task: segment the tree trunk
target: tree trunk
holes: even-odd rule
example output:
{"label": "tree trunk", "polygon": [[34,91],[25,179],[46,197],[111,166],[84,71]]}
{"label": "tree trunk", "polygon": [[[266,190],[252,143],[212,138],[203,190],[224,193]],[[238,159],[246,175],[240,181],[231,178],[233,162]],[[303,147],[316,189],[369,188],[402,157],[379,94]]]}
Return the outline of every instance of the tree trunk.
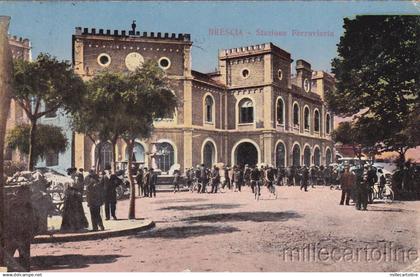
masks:
{"label": "tree trunk", "polygon": [[4,255],[5,243],[4,232],[6,224],[4,221],[5,217],[4,210],[4,186],[5,184],[3,163],[4,155],[4,144],[7,119],[10,107],[11,97],[11,86],[13,66],[11,53],[8,40],[8,29],[10,17],[0,16],[0,266],[4,266]]}
{"label": "tree trunk", "polygon": [[403,149],[405,148],[400,148],[399,152],[398,150],[399,156],[399,161],[398,168],[402,171],[404,169],[405,161],[405,154],[407,150]]}
{"label": "tree trunk", "polygon": [[99,143],[95,145],[95,169],[96,173],[100,173],[99,172],[101,168],[100,167],[102,159],[101,152],[102,148],[102,144],[100,141]]}
{"label": "tree trunk", "polygon": [[130,194],[129,213],[128,218],[130,219],[134,219],[136,218],[135,213],[135,187],[133,175],[132,170],[132,160],[133,152],[134,140],[127,140],[126,143],[127,143],[128,159],[128,177],[130,184]]}
{"label": "tree trunk", "polygon": [[119,137],[114,137],[112,141],[112,172],[115,173],[116,173],[116,165],[117,161],[116,152],[117,138]]}
{"label": "tree trunk", "polygon": [[29,154],[28,169],[29,171],[33,171],[36,160],[35,153],[35,145],[36,137],[37,125],[36,118],[35,120],[31,120],[30,136],[29,141]]}

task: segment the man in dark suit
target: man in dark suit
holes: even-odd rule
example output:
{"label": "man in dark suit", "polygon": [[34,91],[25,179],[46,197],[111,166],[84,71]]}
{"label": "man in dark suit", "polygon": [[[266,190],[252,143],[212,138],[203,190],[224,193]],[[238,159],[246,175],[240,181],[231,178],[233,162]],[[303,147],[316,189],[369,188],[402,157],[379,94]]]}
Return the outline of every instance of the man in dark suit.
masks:
{"label": "man in dark suit", "polygon": [[149,173],[148,183],[149,185],[149,197],[153,197],[152,196],[156,197],[156,192],[157,178],[157,174],[155,173],[153,168],[150,168]]}
{"label": "man in dark suit", "polygon": [[98,228],[98,225],[101,230],[104,230],[104,227],[100,213],[100,209],[103,203],[103,199],[104,189],[99,179],[98,175],[96,175],[93,169],[91,169],[88,176],[85,178],[87,202],[89,207],[91,216],[92,230],[97,232]]}
{"label": "man in dark suit", "polygon": [[105,196],[105,214],[106,220],[110,220],[110,214],[114,220],[117,220],[116,213],[115,215],[117,200],[117,194],[116,190],[118,186],[122,185],[122,180],[115,174],[111,174],[109,177],[103,178],[104,182]]}

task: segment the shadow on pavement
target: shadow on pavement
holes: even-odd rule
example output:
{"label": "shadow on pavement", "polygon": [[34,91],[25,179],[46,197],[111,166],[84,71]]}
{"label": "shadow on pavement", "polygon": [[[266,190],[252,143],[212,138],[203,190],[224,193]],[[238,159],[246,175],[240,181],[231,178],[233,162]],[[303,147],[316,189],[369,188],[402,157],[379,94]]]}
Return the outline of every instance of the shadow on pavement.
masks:
{"label": "shadow on pavement", "polygon": [[298,213],[291,211],[287,211],[283,212],[247,212],[227,213],[215,214],[199,216],[194,216],[186,218],[182,221],[193,221],[222,222],[226,222],[249,221],[257,222],[280,221],[284,221],[295,218],[299,218],[301,217]]}
{"label": "shadow on pavement", "polygon": [[189,199],[188,198],[184,199],[172,199],[158,200],[153,202],[159,204],[177,203],[181,203],[196,202],[203,202],[208,201],[208,199],[202,198],[193,198]]}
{"label": "shadow on pavement", "polygon": [[379,212],[397,212],[397,213],[406,211],[408,211],[403,209],[397,208],[394,209],[390,208],[378,208],[378,209],[371,207],[368,206],[368,211]]}
{"label": "shadow on pavement", "polygon": [[227,226],[219,226],[197,225],[193,226],[171,227],[161,229],[153,230],[149,232],[140,233],[133,237],[138,238],[157,238],[178,239],[182,239],[201,236],[206,235],[215,235],[225,233],[231,233],[241,231],[238,229],[233,227]]}
{"label": "shadow on pavement", "polygon": [[200,210],[219,209],[230,209],[237,208],[241,206],[240,204],[196,204],[198,205],[178,206],[170,206],[161,208],[158,210],[177,210],[181,211],[188,210]]}
{"label": "shadow on pavement", "polygon": [[116,262],[118,258],[125,257],[129,256],[115,255],[76,255],[66,255],[54,256],[50,255],[46,256],[37,256],[31,257],[31,271],[55,270],[64,269],[70,269],[85,268],[92,264],[100,264],[111,263]]}

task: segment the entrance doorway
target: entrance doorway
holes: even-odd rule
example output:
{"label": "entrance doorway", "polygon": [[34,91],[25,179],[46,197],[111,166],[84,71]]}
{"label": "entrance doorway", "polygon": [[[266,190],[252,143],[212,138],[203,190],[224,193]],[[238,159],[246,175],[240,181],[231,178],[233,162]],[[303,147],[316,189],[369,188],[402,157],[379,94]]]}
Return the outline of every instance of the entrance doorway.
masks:
{"label": "entrance doorway", "polygon": [[236,147],[235,154],[234,153],[236,164],[242,166],[246,165],[247,164],[251,166],[253,165],[257,165],[258,161],[258,153],[257,149],[252,143],[248,142],[244,142],[240,144]]}

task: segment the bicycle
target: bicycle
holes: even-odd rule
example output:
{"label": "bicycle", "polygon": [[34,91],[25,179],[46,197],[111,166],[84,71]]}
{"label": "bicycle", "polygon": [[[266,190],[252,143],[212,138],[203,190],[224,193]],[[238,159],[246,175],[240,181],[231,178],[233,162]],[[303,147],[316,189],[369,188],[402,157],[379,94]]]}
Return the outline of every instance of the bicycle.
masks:
{"label": "bicycle", "polygon": [[373,199],[385,200],[383,201],[392,203],[394,199],[394,193],[389,183],[387,182],[382,190],[380,188],[378,184],[375,184],[373,187],[373,195],[372,199],[375,200]]}

